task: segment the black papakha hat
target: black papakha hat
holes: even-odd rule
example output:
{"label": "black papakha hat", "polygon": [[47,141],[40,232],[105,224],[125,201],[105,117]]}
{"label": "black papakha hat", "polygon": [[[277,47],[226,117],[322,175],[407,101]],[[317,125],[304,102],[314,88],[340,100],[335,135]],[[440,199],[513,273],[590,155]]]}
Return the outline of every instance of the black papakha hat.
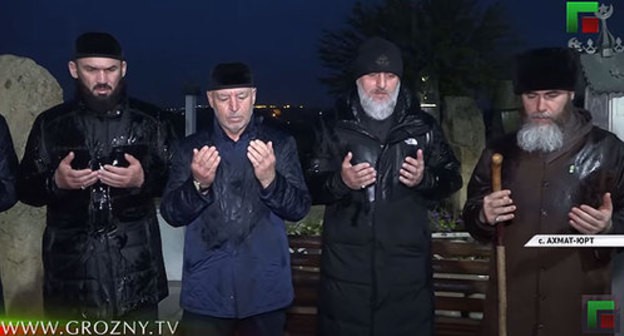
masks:
{"label": "black papakha hat", "polygon": [[250,87],[254,87],[253,78],[250,68],[246,64],[238,62],[233,63],[222,63],[215,66],[212,71],[211,80],[208,90],[210,91],[224,89]]}
{"label": "black papakha hat", "polygon": [[533,49],[517,55],[516,60],[514,80],[514,93],[519,94],[539,90],[559,90],[574,91],[579,69],[579,56],[577,52],[569,48],[557,47]]}
{"label": "black papakha hat", "polygon": [[403,70],[403,62],[400,49],[393,43],[385,39],[378,37],[372,37],[363,42],[358,49],[357,55],[352,65],[353,73],[356,79],[368,73],[383,72],[393,73],[402,78]]}
{"label": "black papakha hat", "polygon": [[75,59],[87,57],[102,57],[123,60],[122,48],[117,40],[111,34],[100,32],[87,32],[78,37],[75,42]]}

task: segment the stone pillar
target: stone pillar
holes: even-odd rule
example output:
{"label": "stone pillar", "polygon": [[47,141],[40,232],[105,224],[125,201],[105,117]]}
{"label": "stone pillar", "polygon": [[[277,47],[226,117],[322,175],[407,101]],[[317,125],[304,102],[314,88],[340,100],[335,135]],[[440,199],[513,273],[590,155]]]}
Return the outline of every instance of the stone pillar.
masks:
{"label": "stone pillar", "polygon": [[[42,235],[45,225],[45,208],[34,208],[18,202],[12,209],[0,214],[0,273],[3,281],[5,303],[8,315],[18,317],[36,317],[42,315],[42,278],[43,274],[41,258]],[[18,157],[21,159],[30,129],[36,116],[44,110],[62,102],[62,89],[50,73],[30,59],[11,55],[0,55],[0,112],[7,120],[13,139]]]}
{"label": "stone pillar", "polygon": [[445,117],[442,126],[448,141],[461,164],[461,173],[463,180],[463,184],[462,189],[451,197],[450,201],[456,213],[460,211],[466,200],[466,187],[474,168],[485,145],[485,127],[481,110],[478,108],[474,99],[467,97],[444,97],[443,100],[444,113]]}
{"label": "stone pillar", "polygon": [[195,133],[197,128],[197,119],[196,115],[197,99],[200,94],[200,90],[198,86],[191,85],[187,85],[184,90],[185,98],[185,136],[187,136]]}
{"label": "stone pillar", "polygon": [[494,93],[492,108],[492,124],[490,136],[493,139],[508,133],[516,131],[521,126],[521,114],[520,110],[522,105],[518,95],[513,92],[513,84],[511,80],[501,80]]}

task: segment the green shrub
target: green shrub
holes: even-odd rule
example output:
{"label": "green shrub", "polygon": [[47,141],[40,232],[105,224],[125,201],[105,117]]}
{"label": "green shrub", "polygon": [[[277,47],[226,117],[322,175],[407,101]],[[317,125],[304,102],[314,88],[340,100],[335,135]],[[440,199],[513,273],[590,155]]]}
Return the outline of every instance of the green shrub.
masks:
{"label": "green shrub", "polygon": [[446,232],[459,231],[464,229],[463,221],[459,214],[455,214],[445,209],[445,208],[440,207],[433,210],[428,211],[430,226],[432,232]]}
{"label": "green shrub", "polygon": [[295,223],[289,222],[287,224],[287,233],[290,235],[311,235],[316,236],[321,235],[322,230],[323,218],[325,206],[313,206],[311,209],[309,214],[300,221]]}

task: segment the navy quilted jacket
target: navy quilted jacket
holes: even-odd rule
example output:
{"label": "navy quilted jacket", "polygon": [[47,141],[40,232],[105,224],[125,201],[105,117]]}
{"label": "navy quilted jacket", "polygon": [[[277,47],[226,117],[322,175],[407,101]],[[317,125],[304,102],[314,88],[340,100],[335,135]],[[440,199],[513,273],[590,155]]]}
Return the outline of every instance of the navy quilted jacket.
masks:
{"label": "navy quilted jacket", "polygon": [[[309,210],[310,200],[301,169],[294,139],[286,134],[264,124],[258,119],[252,119],[238,141],[234,142],[227,137],[216,121],[207,130],[189,136],[180,143],[174,154],[172,170],[161,205],[161,213],[168,223],[174,226],[186,226],[181,304],[184,309],[194,313],[225,318],[242,318],[286,307],[293,300],[293,295],[288,244],[284,220],[296,221],[304,217]],[[194,147],[198,149],[204,146],[217,146],[221,159],[214,182],[205,196],[195,189],[190,167]],[[249,140],[259,139],[265,142],[272,141],[276,159],[277,176],[272,184],[264,190],[254,175],[253,168],[246,155]]]}

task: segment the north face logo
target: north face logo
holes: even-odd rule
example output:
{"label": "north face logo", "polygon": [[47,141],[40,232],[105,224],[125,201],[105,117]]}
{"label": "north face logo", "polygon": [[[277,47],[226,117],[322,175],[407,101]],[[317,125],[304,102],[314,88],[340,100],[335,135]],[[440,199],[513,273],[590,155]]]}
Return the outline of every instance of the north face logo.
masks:
{"label": "north face logo", "polygon": [[383,54],[377,58],[375,62],[378,66],[386,67],[390,65],[390,61],[388,57],[384,54]]}

